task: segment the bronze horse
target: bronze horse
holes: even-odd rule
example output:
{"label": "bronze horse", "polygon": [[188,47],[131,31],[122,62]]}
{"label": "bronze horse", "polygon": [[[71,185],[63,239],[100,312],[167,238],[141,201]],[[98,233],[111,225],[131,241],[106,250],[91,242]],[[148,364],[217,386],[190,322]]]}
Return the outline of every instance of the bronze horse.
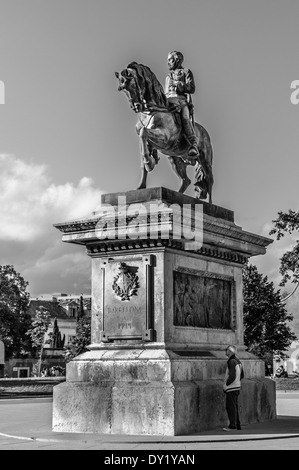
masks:
{"label": "bronze horse", "polygon": [[189,145],[183,133],[179,114],[179,110],[172,109],[168,103],[162,86],[150,68],[132,61],[123,71],[115,73],[119,83],[118,90],[124,92],[128,98],[132,109],[137,113],[139,119],[136,125],[136,129],[139,136],[142,162],[142,176],[138,189],[146,188],[147,174],[154,169],[159,160],[158,151],[167,156],[175,172],[182,182],[179,192],[184,193],[192,181],[187,176],[187,165],[195,166],[195,180],[194,184],[198,199],[206,199],[209,194],[209,202],[212,203],[212,194],[213,178],[212,169],[213,153],[209,135],[205,128],[196,122],[194,124],[198,145],[198,155],[189,158],[188,153]]}

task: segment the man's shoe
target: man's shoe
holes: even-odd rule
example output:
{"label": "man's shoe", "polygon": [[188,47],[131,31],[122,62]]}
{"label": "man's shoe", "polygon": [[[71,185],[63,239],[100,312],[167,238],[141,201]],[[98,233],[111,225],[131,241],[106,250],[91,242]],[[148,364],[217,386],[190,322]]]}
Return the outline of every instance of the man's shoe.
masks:
{"label": "man's shoe", "polygon": [[226,431],[233,431],[239,429],[239,428],[228,426],[229,427],[224,427],[223,430]]}

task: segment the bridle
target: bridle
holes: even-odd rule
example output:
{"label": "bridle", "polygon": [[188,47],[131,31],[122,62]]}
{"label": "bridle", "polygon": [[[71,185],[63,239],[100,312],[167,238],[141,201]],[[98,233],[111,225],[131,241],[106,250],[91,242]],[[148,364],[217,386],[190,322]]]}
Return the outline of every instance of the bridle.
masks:
{"label": "bridle", "polygon": [[[147,102],[142,96],[142,91],[138,83],[136,70],[128,68],[123,70],[120,74],[121,76],[120,82],[122,81],[118,88],[119,91],[122,91],[126,94],[131,108],[135,113],[140,114],[140,113],[147,114],[150,118],[146,125],[141,121],[140,116],[139,117],[140,124],[144,127],[148,127],[151,120],[154,115],[159,112],[170,113],[168,112],[180,111],[174,107],[160,106],[153,103]],[[135,97],[132,96],[132,92],[126,85],[127,80],[134,80],[134,91]]]}
{"label": "bridle", "polygon": [[[128,98],[131,109],[136,113],[147,112],[147,107],[145,99],[141,99],[141,91],[137,81],[136,72],[132,69],[126,69],[121,72],[122,82],[117,89],[120,91],[124,91]],[[137,95],[134,97],[132,95],[132,91],[126,86],[127,80],[134,81],[135,94]]]}

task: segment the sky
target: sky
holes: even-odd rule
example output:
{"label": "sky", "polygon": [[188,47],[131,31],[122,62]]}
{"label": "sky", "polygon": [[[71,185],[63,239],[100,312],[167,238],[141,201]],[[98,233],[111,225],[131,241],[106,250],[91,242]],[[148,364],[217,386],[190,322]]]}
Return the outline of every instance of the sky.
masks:
{"label": "sky", "polygon": [[[135,129],[137,118],[123,93],[118,92],[115,72],[120,71],[133,61],[148,65],[164,86],[168,52],[179,49],[184,55],[184,66],[192,70],[197,85],[193,97],[195,120],[203,125],[210,134],[214,153],[213,172],[214,176],[213,203],[234,211],[235,222],[245,230],[274,239],[265,255],[251,258],[251,262],[277,286],[281,278],[279,272],[280,256],[295,242],[296,234],[277,242],[269,232],[279,211],[298,210],[299,131],[299,106],[291,103],[291,83],[299,78],[298,55],[299,33],[299,4],[298,0],[115,0],[0,0],[0,80],[5,88],[5,104],[0,104],[0,265],[11,264],[29,282],[28,290],[32,296],[63,292],[77,294],[90,292],[90,261],[83,247],[61,242],[61,234],[52,224],[89,216],[99,203],[101,194],[136,189],[140,178],[139,142]],[[161,155],[160,163],[148,177],[148,187],[163,186],[178,191],[179,182],[166,157]],[[192,185],[186,194],[194,195]]]}

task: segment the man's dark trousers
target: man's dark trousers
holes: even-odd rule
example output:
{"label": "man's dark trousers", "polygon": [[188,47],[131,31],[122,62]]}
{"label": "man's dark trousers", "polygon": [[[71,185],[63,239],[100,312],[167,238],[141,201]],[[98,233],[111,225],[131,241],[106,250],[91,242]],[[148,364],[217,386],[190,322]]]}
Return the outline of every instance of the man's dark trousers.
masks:
{"label": "man's dark trousers", "polygon": [[239,429],[240,431],[241,427],[239,417],[239,410],[238,403],[239,391],[229,391],[231,392],[226,392],[226,408],[229,420],[229,428],[232,429]]}

